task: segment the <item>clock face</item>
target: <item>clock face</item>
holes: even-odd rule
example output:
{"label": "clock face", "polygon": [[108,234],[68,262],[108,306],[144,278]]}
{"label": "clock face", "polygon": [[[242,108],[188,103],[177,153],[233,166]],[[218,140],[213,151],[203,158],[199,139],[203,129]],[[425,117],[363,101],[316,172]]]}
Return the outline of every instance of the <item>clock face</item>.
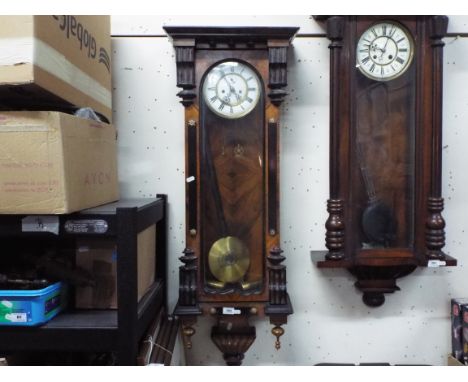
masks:
{"label": "clock face", "polygon": [[251,112],[259,101],[260,91],[260,81],[257,75],[249,66],[237,61],[226,61],[215,66],[208,72],[203,85],[203,95],[205,102],[214,113],[225,118],[234,119],[242,117]]}
{"label": "clock face", "polygon": [[414,50],[413,40],[409,32],[402,26],[393,22],[386,21],[375,24],[366,30],[361,36],[357,44],[356,57],[356,65],[363,74],[372,79],[379,81],[386,81],[394,79],[398,77],[404,73],[410,65],[412,61]]}

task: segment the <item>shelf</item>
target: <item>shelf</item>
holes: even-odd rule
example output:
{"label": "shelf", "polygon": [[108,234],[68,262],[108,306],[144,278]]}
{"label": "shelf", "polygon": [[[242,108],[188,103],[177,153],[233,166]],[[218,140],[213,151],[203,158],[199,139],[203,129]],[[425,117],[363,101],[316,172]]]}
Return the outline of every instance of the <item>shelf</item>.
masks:
{"label": "shelf", "polygon": [[325,260],[325,255],[329,252],[325,250],[320,250],[322,251],[311,251],[311,258],[313,263],[315,263],[318,268],[348,268],[352,266],[353,265],[352,261],[348,259],[338,260]]}
{"label": "shelf", "polygon": [[[112,238],[116,243],[118,255],[117,266],[117,300],[119,308],[115,310],[66,310],[44,325],[38,327],[0,326],[0,355],[21,351],[52,351],[115,352],[117,365],[135,365],[139,342],[154,318],[166,305],[167,217],[166,213],[167,197],[163,194],[156,198],[123,200],[71,214],[57,215],[48,215],[57,234],[49,232],[22,232],[22,219],[27,215],[0,215],[0,237],[10,239],[7,244],[15,250],[18,244],[25,243],[33,247],[51,241],[61,249],[74,250],[76,245],[75,238],[96,236]],[[149,288],[146,294],[138,301],[138,234],[152,225],[156,225],[154,257],[156,256],[155,281]]]}
{"label": "shelf", "polygon": [[[117,349],[118,323],[118,310],[71,310],[62,312],[46,324],[36,327],[4,326],[0,327],[0,348],[3,353],[25,349],[24,340],[28,343],[27,350],[53,349],[81,351],[113,351]],[[150,288],[140,301],[138,305],[138,336],[140,337],[148,326],[147,321],[151,320],[164,303],[164,283],[159,279]]]}
{"label": "shelf", "polygon": [[124,199],[111,203],[106,204],[88,209],[83,210],[77,213],[81,215],[98,214],[115,214],[119,208],[136,208],[140,210],[146,209],[159,200],[163,200],[161,198],[157,198],[154,202],[148,204],[148,200],[152,200],[153,199],[142,198],[137,199]]}
{"label": "shelf", "polygon": [[[349,259],[337,260],[326,260],[325,255],[329,252],[325,251],[311,251],[311,255],[312,261],[316,264],[318,268],[349,268],[357,266],[367,266],[389,267],[397,265],[414,266],[428,266],[428,260],[425,259],[420,262],[416,259],[408,256],[404,256],[407,252],[402,252],[400,256],[387,256],[389,257],[378,256],[368,251],[362,251],[354,259],[354,261]],[[441,265],[440,267],[451,266],[457,266],[457,260],[450,256],[446,255],[445,258],[445,265]]]}
{"label": "shelf", "polygon": [[[454,258],[448,255],[445,255],[445,260],[442,261],[445,261],[445,265],[441,265],[440,267],[452,266],[456,266],[457,264],[457,259]],[[420,265],[428,267],[429,260],[426,260]]]}
{"label": "shelf", "polygon": [[[48,232],[24,232],[22,226],[22,220],[27,216],[40,216],[36,214],[18,215],[0,215],[0,237],[7,237],[28,236],[46,238],[56,238],[59,236],[96,235],[103,236],[116,236],[118,231],[117,222],[119,213],[129,210],[135,211],[137,216],[136,226],[139,233],[149,226],[159,221],[164,218],[165,201],[164,196],[152,199],[124,199],[111,203],[69,214],[57,215],[39,215],[42,217],[47,217],[57,222],[52,224],[58,224],[58,235]],[[104,232],[86,232],[82,231],[72,232],[67,228],[67,223],[72,222],[81,222],[95,220],[104,221],[107,226]]]}
{"label": "shelf", "polygon": [[[65,312],[59,315],[45,325],[37,327],[0,327],[0,353],[5,354],[16,351],[29,351],[46,350],[69,351],[111,351],[117,348],[117,311],[109,312],[87,311],[89,312]],[[91,319],[91,323],[86,321]]]}
{"label": "shelf", "polygon": [[[53,319],[41,327],[37,328],[37,330],[44,330],[67,329],[71,330],[90,329],[117,329],[117,310],[75,310],[77,311],[64,312],[58,315]],[[1,338],[1,331],[0,336]]]}

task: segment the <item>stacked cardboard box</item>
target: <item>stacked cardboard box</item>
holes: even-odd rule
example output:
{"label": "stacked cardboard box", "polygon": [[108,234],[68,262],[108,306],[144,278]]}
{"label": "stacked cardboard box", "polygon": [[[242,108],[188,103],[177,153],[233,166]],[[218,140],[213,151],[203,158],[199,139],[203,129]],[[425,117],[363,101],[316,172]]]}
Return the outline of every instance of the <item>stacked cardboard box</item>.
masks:
{"label": "stacked cardboard box", "polygon": [[113,201],[118,199],[116,136],[115,127],[106,123],[82,119],[69,114],[77,108],[90,107],[104,119],[111,122],[110,30],[110,16],[0,16],[0,111],[0,123],[0,213],[17,214],[47,214],[68,213]]}
{"label": "stacked cardboard box", "polygon": [[113,126],[100,122],[83,119],[64,113],[44,112],[0,112],[0,213],[17,214],[61,214],[92,207],[118,199],[118,188],[116,154],[116,134]]}
{"label": "stacked cardboard box", "polygon": [[0,91],[1,107],[5,110],[21,109],[32,110],[66,110],[75,107],[90,107],[111,122],[111,107],[110,16],[0,16]]}
{"label": "stacked cardboard box", "polygon": [[455,298],[451,300],[451,317],[452,357],[459,362],[468,365],[468,298]]}
{"label": "stacked cardboard box", "polygon": [[[117,294],[117,265],[118,255],[116,242],[111,238],[84,238],[77,241],[76,260],[76,264],[89,272],[92,276],[95,282],[94,286],[80,287],[76,287],[75,302],[77,308],[88,309],[114,309],[118,308]],[[137,263],[138,267],[137,271],[138,277],[137,286],[138,300],[140,300],[148,290],[155,280],[155,268],[156,226],[152,225],[145,230],[139,233],[137,239]]]}

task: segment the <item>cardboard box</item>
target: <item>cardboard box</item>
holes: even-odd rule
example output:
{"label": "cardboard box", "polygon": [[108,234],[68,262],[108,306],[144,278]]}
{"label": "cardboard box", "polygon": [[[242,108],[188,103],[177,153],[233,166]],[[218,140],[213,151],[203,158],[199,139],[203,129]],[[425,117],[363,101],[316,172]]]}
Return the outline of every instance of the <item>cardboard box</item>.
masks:
{"label": "cardboard box", "polygon": [[462,340],[463,352],[463,356],[461,361],[466,365],[468,365],[468,304],[464,304],[461,306],[462,324]]}
{"label": "cardboard box", "polygon": [[0,16],[0,107],[4,110],[68,110],[71,106],[90,107],[107,118],[110,123],[112,115],[111,92],[111,61],[110,16],[29,16]]}
{"label": "cardboard box", "polygon": [[468,298],[452,298],[451,301],[451,328],[452,350],[452,354],[454,358],[460,361],[463,361],[463,330],[462,332],[463,322],[462,309],[464,305],[468,304]]}
{"label": "cardboard box", "polygon": [[113,126],[104,123],[88,120],[57,112],[2,112],[0,118],[0,214],[62,214],[96,206],[117,200],[119,196],[118,191],[116,141],[116,132]]}
{"label": "cardboard box", "polygon": [[[92,287],[76,287],[75,302],[76,308],[89,309],[114,309],[118,307],[117,298],[117,267],[118,255],[115,241],[111,238],[85,238],[77,240],[76,265],[85,269],[93,275],[96,285]],[[138,234],[137,242],[138,250],[137,256],[138,268],[138,300],[141,299],[155,280],[155,266],[156,226],[154,224]]]}
{"label": "cardboard box", "polygon": [[450,366],[466,366],[463,363],[453,356],[454,355],[449,354],[448,356],[447,365]]}

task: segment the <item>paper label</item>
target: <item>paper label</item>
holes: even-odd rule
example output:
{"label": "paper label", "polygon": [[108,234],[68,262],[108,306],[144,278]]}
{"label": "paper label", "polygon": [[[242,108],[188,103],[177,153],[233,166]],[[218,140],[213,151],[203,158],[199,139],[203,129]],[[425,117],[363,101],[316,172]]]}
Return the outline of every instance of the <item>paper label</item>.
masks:
{"label": "paper label", "polygon": [[27,313],[10,313],[5,315],[5,319],[11,322],[16,323],[22,323],[27,322]]}
{"label": "paper label", "polygon": [[429,260],[427,266],[431,268],[435,268],[443,266],[447,265],[445,261],[437,260]]}
{"label": "paper label", "polygon": [[236,309],[233,307],[223,307],[223,314],[228,315],[234,315],[241,314],[241,310],[240,309]]}
{"label": "paper label", "polygon": [[193,182],[195,179],[195,177],[193,176],[189,176],[191,177],[186,178],[186,182],[189,183]]}
{"label": "paper label", "polygon": [[37,215],[38,216],[30,215],[32,216],[27,216],[22,219],[22,232],[49,232],[58,235],[59,231],[59,216]]}
{"label": "paper label", "polygon": [[66,233],[91,233],[102,234],[107,232],[108,228],[108,224],[105,220],[95,219],[97,220],[91,219],[85,219],[81,220],[67,220],[64,226]]}

